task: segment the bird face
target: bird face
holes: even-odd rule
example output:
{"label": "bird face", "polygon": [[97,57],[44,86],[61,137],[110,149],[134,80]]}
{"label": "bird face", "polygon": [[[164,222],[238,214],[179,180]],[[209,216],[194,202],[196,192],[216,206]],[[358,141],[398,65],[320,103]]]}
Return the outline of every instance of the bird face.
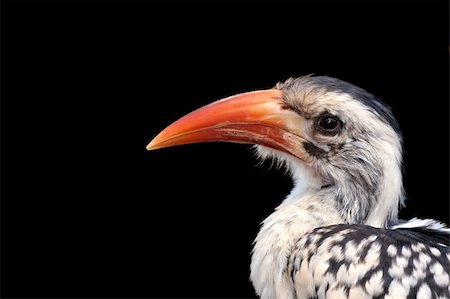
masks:
{"label": "bird face", "polygon": [[286,92],[281,89],[271,89],[240,94],[214,102],[195,111],[176,121],[155,137],[146,148],[150,150],[177,145],[192,143],[218,141],[255,144],[292,155],[309,165],[315,158],[321,158],[327,154],[332,144],[337,144],[343,140],[344,124],[334,111],[330,112],[322,105],[314,108],[312,104],[305,101],[301,102],[296,98],[292,100],[288,98]]}
{"label": "bird face", "polygon": [[299,162],[314,168],[327,184],[342,178],[343,173],[352,176],[362,176],[356,172],[365,172],[364,167],[381,164],[376,161],[384,157],[378,148],[385,151],[392,147],[398,151],[400,147],[399,137],[395,130],[397,125],[389,109],[377,99],[360,88],[334,78],[305,76],[297,79],[290,79],[272,89],[244,93],[214,102],[187,115],[172,124],[153,139],[146,148],[150,150],[182,144],[218,141],[257,144],[261,157],[273,157],[293,161],[292,156]]}
{"label": "bird face", "polygon": [[154,138],[146,148],[150,150],[189,143],[220,141],[255,144],[259,158],[274,158],[285,164],[293,178],[295,187],[286,201],[297,200],[308,190],[312,190],[319,198],[329,198],[334,202],[342,218],[349,223],[364,223],[376,226],[383,226],[396,219],[399,205],[403,200],[401,165],[402,152],[401,145],[401,134],[398,125],[389,108],[374,96],[360,88],[335,78],[305,76],[278,84],[272,89],[244,93],[211,103],[181,118],[169,126]]}

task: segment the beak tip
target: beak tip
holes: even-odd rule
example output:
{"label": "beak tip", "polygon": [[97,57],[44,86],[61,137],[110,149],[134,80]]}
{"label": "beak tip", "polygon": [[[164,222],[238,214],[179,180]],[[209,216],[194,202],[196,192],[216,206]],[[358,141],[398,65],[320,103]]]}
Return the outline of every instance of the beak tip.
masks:
{"label": "beak tip", "polygon": [[153,141],[153,139],[146,147],[147,150],[150,151],[155,149],[158,147],[155,147],[155,145]]}

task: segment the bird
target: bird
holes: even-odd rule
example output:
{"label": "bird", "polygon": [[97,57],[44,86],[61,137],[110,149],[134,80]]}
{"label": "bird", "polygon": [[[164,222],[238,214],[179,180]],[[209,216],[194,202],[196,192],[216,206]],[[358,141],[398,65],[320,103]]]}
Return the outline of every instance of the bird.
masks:
{"label": "bird", "polygon": [[398,213],[406,198],[402,178],[403,137],[398,123],[390,107],[369,92],[348,82],[328,76],[305,75],[279,82],[272,88],[241,93],[213,102],[186,115],[162,130],[146,147],[149,151],[178,145],[205,142],[227,142],[253,144],[258,160],[273,159],[285,167],[293,181],[293,189],[274,211],[263,222],[254,242],[250,268],[250,279],[258,296],[263,299],[286,298],[450,298],[450,230],[444,223],[431,219],[398,219]]}

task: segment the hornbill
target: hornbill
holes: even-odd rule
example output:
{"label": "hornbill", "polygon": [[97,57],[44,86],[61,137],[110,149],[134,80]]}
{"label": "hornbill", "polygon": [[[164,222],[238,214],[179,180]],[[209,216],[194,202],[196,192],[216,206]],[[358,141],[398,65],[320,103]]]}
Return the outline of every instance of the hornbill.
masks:
{"label": "hornbill", "polygon": [[325,76],[305,76],[290,79],[270,89],[243,93],[214,102],[186,115],[166,128],[148,144],[147,149],[151,150],[189,143],[218,141],[255,144],[256,152],[260,159],[274,158],[285,165],[293,179],[294,189],[264,222],[255,240],[252,254],[250,278],[257,293],[261,298],[450,298],[450,241],[450,230],[442,223],[429,219],[413,219],[406,221],[398,219],[398,212],[405,198],[402,182],[402,134],[390,108],[372,94],[347,82]]}

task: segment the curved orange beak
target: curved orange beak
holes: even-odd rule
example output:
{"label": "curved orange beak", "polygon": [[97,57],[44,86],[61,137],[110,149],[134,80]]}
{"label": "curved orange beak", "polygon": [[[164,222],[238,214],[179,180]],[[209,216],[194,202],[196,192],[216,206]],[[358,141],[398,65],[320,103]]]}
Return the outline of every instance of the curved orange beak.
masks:
{"label": "curved orange beak", "polygon": [[209,104],[190,113],[173,123],[156,136],[148,145],[146,149],[151,150],[178,145],[203,142],[227,142],[257,144],[265,146],[291,154],[300,158],[304,156],[303,146],[301,146],[304,123],[303,117],[288,108],[282,99],[283,92],[275,89],[270,89],[239,94]]}

